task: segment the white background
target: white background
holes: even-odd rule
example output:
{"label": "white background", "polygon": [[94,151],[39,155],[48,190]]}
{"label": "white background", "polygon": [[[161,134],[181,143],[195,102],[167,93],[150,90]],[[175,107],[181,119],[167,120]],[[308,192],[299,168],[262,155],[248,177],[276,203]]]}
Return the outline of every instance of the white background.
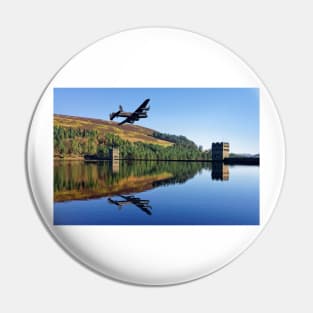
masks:
{"label": "white background", "polygon": [[[54,312],[58,311],[83,312],[125,312],[157,312],[166,311],[189,312],[193,310],[199,312],[262,312],[266,311],[311,312],[313,308],[312,291],[313,270],[312,263],[313,214],[311,200],[311,176],[313,172],[308,161],[312,152],[312,81],[313,57],[311,8],[309,1],[219,1],[213,4],[209,1],[111,1],[31,1],[2,1],[0,7],[0,70],[1,88],[0,96],[1,138],[0,171],[1,208],[0,231],[1,262],[0,275],[0,310],[4,312]],[[171,287],[136,287],[108,280],[86,269],[69,257],[54,241],[41,223],[30,198],[25,176],[24,153],[27,129],[34,107],[45,85],[64,62],[79,50],[100,37],[125,29],[139,26],[174,26],[192,30],[208,36],[229,47],[250,64],[269,88],[278,107],[283,123],[287,144],[287,171],[280,201],[271,221],[261,236],[242,256],[222,270],[206,278],[187,284]]]}

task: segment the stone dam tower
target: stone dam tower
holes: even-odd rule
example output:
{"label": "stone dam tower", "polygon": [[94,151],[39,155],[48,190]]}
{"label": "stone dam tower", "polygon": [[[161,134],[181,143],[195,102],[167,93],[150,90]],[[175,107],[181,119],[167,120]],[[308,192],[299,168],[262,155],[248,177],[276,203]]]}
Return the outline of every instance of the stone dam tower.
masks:
{"label": "stone dam tower", "polygon": [[111,147],[113,148],[110,148],[109,153],[109,159],[114,161],[115,160],[119,160],[119,148],[115,147]]}
{"label": "stone dam tower", "polygon": [[212,151],[211,149],[212,155],[212,160],[215,161],[223,161],[224,159],[229,157],[230,146],[229,143],[225,142],[221,142],[219,143],[212,143]]}

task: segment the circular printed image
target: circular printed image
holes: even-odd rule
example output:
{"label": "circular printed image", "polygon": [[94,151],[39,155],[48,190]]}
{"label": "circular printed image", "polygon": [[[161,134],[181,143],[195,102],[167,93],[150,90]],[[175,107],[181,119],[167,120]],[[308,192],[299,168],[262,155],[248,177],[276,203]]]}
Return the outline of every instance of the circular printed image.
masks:
{"label": "circular printed image", "polygon": [[234,53],[212,40],[191,32],[167,28],[143,28],[123,32],[104,38],[82,51],[65,64],[49,84],[40,99],[32,120],[28,139],[27,162],[29,183],[35,203],[44,223],[58,243],[72,256],[86,267],[107,277],[134,284],[163,285],[186,282],[209,274],[223,267],[239,255],[254,241],[269,219],[277,201],[282,183],[285,163],[283,134],[278,114],[269,93],[254,72]]}

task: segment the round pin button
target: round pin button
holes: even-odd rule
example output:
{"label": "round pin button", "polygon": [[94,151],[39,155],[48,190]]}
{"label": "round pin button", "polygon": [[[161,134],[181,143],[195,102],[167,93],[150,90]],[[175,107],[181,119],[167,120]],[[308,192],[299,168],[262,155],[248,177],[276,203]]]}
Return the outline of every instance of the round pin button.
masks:
{"label": "round pin button", "polygon": [[285,158],[283,134],[278,114],[269,93],[256,75],[237,55],[218,43],[195,33],[171,28],[142,28],[118,33],[98,41],[76,55],[63,66],[46,88],[39,101],[32,120],[28,139],[27,160],[28,177],[34,200],[43,221],[55,239],[78,261],[104,276],[130,283],[150,285],[162,285],[186,282],[209,274],[221,268],[237,257],[253,242],[269,220],[278,198],[283,179]]}

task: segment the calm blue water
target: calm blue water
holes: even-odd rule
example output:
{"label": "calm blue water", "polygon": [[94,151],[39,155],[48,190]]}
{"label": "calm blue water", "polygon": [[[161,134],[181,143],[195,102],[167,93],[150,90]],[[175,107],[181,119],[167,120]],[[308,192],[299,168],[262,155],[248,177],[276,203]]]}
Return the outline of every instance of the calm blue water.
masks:
{"label": "calm blue water", "polygon": [[159,162],[123,164],[97,163],[90,164],[82,162],[61,162],[54,167],[55,182],[54,225],[61,225],[259,225],[259,166],[231,166],[194,163],[174,162]]}

